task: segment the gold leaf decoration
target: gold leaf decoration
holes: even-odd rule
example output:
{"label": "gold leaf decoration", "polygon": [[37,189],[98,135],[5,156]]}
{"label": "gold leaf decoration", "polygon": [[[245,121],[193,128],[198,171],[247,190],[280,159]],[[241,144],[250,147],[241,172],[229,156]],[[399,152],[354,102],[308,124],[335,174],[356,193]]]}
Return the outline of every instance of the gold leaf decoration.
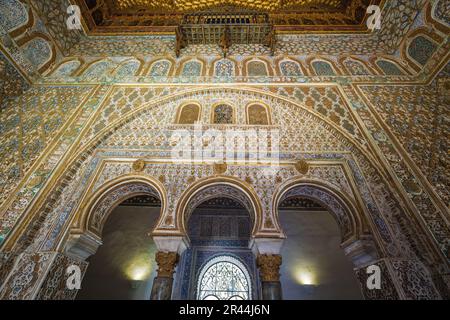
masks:
{"label": "gold leaf decoration", "polygon": [[193,184],[191,183],[195,182],[195,177],[194,176],[190,176],[187,181],[188,183],[189,184]]}
{"label": "gold leaf decoration", "polygon": [[300,160],[295,163],[295,168],[299,173],[304,175],[308,173],[309,169],[309,164],[304,160]]}
{"label": "gold leaf decoration", "polygon": [[410,194],[418,195],[422,193],[422,189],[420,187],[414,180],[410,179],[403,182],[403,185],[407,192],[412,193]]}
{"label": "gold leaf decoration", "polygon": [[223,174],[227,171],[227,165],[224,163],[215,163],[213,167],[214,173],[214,174],[218,175]]}
{"label": "gold leaf decoration", "polygon": [[132,168],[135,172],[142,172],[144,170],[145,166],[145,161],[143,159],[139,159],[137,160],[133,163]]}
{"label": "gold leaf decoration", "polygon": [[165,224],[166,226],[170,226],[173,225],[173,217],[171,216],[167,216],[165,220]]}

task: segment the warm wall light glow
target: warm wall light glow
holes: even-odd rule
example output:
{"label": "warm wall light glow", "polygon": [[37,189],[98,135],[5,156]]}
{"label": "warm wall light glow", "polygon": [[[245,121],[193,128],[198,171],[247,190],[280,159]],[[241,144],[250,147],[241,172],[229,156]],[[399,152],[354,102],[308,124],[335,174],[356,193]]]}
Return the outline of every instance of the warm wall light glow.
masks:
{"label": "warm wall light glow", "polygon": [[314,283],[313,278],[311,274],[306,272],[299,272],[297,276],[299,282],[304,285],[313,285]]}
{"label": "warm wall light glow", "polygon": [[294,275],[299,284],[304,285],[316,285],[317,283],[316,275],[312,272],[311,272],[310,268],[300,267],[295,270],[295,271]]}
{"label": "warm wall light glow", "polygon": [[131,280],[145,280],[150,275],[151,271],[151,265],[150,261],[146,261],[143,259],[135,259],[137,260],[131,262],[128,266],[125,271],[126,276]]}
{"label": "warm wall light glow", "polygon": [[134,270],[131,271],[130,278],[133,280],[144,280],[149,273],[149,269],[143,266],[138,266],[140,267],[135,267]]}

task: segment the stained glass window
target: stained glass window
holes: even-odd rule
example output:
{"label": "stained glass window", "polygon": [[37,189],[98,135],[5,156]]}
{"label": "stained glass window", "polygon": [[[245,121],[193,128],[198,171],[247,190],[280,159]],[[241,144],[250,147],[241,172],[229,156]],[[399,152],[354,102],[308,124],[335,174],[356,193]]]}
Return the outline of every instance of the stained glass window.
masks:
{"label": "stained glass window", "polygon": [[197,298],[199,300],[251,300],[251,283],[248,271],[244,265],[238,260],[229,256],[221,256],[212,259],[203,267],[199,277],[198,283]]}

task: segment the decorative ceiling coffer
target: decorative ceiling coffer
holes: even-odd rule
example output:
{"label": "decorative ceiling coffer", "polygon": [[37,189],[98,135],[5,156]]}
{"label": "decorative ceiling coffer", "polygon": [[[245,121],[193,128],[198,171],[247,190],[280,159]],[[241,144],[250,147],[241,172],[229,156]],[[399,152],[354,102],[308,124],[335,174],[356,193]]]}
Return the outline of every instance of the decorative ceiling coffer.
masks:
{"label": "decorative ceiling coffer", "polygon": [[[267,16],[277,32],[283,33],[326,32],[367,32],[367,9],[369,5],[378,5],[383,8],[385,0],[188,0],[73,0],[80,8],[89,33],[97,34],[117,34],[130,33],[173,34],[176,28],[182,24],[260,24],[268,23]],[[203,13],[212,12],[213,16]]]}

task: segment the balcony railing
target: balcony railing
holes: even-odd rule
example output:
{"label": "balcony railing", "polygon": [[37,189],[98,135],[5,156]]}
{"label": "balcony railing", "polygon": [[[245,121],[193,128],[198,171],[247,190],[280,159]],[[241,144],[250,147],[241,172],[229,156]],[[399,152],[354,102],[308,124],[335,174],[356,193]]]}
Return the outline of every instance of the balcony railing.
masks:
{"label": "balcony railing", "polygon": [[267,46],[273,51],[275,41],[273,25],[269,23],[269,18],[267,14],[253,13],[199,13],[195,14],[190,14],[185,16],[182,23],[177,30],[177,55],[179,55],[181,49],[189,45],[210,44],[216,44],[221,47],[225,57],[230,46],[234,44],[261,44]]}

